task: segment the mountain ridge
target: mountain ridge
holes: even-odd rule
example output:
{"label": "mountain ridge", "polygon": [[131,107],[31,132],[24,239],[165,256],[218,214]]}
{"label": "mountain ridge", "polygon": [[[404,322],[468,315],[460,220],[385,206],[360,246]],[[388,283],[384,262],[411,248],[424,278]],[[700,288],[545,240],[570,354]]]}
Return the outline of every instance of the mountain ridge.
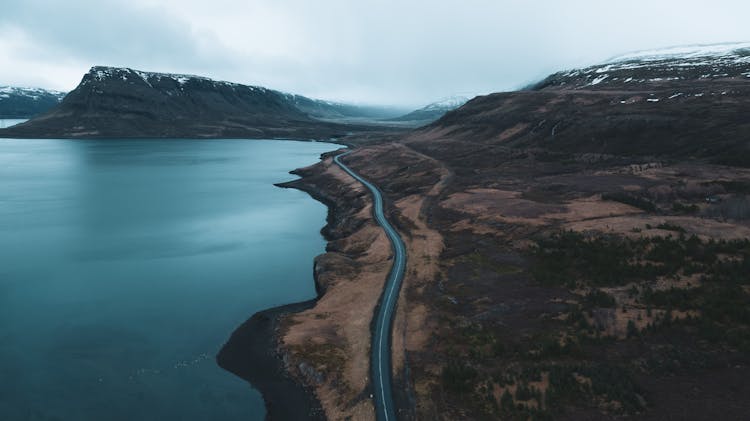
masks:
{"label": "mountain ridge", "polygon": [[463,148],[458,142],[474,142],[524,148],[537,147],[561,153],[588,153],[610,155],[632,155],[705,159],[715,163],[750,166],[750,122],[746,117],[750,102],[750,50],[746,50],[743,43],[740,48],[727,47],[720,55],[678,55],[646,61],[629,58],[625,61],[610,62],[553,74],[531,89],[513,92],[495,93],[475,98],[431,124],[413,133],[412,138],[448,140],[458,150]]}
{"label": "mountain ridge", "polygon": [[392,121],[407,122],[411,121],[420,122],[427,124],[437,120],[448,112],[453,110],[465,104],[470,99],[462,96],[453,96],[432,103],[401,116],[388,119],[388,121]]}
{"label": "mountain ridge", "polygon": [[531,90],[556,89],[631,89],[632,85],[645,84],[666,84],[677,85],[693,81],[708,81],[718,79],[741,79],[750,78],[750,42],[709,44],[687,46],[679,46],[653,50],[646,50],[618,55],[598,64],[554,73],[531,87]]}
{"label": "mountain ridge", "polygon": [[[285,93],[268,88],[214,80],[203,76],[142,71],[124,67],[94,66],[85,74],[77,87],[67,95],[58,106],[25,123],[0,131],[0,137],[95,137],[99,138],[116,137],[307,137],[321,138],[336,137],[353,130],[372,130],[363,126],[341,125],[316,119],[296,105],[303,97]],[[324,108],[324,102],[305,98],[309,104]]]}
{"label": "mountain ridge", "polygon": [[46,111],[57,105],[64,97],[67,94],[59,91],[30,87],[0,86],[0,118],[28,118]]}

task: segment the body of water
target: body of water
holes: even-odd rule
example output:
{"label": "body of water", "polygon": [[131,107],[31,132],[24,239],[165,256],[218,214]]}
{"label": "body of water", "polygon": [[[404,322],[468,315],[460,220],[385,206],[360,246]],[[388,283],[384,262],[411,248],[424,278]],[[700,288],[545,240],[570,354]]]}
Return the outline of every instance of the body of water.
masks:
{"label": "body of water", "polygon": [[28,121],[28,119],[0,119],[0,129],[10,127],[14,125],[22,123],[26,121]]}
{"label": "body of water", "polygon": [[339,147],[323,143],[253,140],[0,140],[0,419],[17,420],[230,420],[261,420],[265,412],[260,394],[243,381],[217,367],[214,357],[231,332],[254,312],[272,306],[310,299],[315,295],[312,273],[313,257],[325,249],[319,230],[325,222],[326,208],[300,191],[276,188],[272,184],[294,178],[287,171],[317,162],[320,153]]}

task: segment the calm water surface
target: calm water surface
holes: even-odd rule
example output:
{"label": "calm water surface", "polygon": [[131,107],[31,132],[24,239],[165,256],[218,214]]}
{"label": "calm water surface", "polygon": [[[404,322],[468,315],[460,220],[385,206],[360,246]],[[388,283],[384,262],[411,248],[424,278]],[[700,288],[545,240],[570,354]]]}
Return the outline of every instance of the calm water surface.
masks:
{"label": "calm water surface", "polygon": [[312,259],[325,248],[319,230],[325,222],[326,208],[300,191],[276,188],[271,184],[292,179],[287,171],[317,162],[320,153],[338,148],[332,144],[284,141],[222,140],[123,140],[89,141],[0,139],[0,420],[154,420],[263,419],[265,411],[258,391],[217,366],[213,357],[236,327],[261,308],[313,298]]}

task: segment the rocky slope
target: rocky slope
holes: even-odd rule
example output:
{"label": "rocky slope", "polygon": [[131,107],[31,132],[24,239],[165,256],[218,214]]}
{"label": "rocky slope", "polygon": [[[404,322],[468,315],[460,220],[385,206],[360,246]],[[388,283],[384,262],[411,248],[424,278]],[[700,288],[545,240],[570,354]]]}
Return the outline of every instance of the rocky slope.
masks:
{"label": "rocky slope", "polygon": [[78,87],[68,94],[59,106],[25,123],[0,132],[1,137],[73,137],[77,138],[140,137],[301,137],[327,138],[363,128],[347,127],[317,120],[298,107],[299,97],[264,88],[217,81],[198,76],[145,72],[127,68],[93,67],[83,78]]}
{"label": "rocky slope", "polygon": [[65,96],[65,93],[51,90],[47,90],[39,88],[27,88],[4,86],[0,86],[0,118],[18,119],[29,118],[49,110],[60,103]]}
{"label": "rocky slope", "polygon": [[350,120],[354,119],[375,121],[381,119],[388,119],[400,115],[402,111],[398,108],[394,107],[376,106],[356,105],[308,98],[304,96],[293,94],[286,94],[296,107],[310,116],[317,119],[338,121],[339,120]]}
{"label": "rocky slope", "polygon": [[750,42],[709,45],[687,46],[637,52],[615,57],[604,63],[581,69],[577,69],[555,73],[536,85],[534,89],[641,89],[650,85],[659,88],[667,86],[683,86],[686,82],[691,84],[709,81],[750,78]]}
{"label": "rocky slope", "polygon": [[412,122],[416,122],[419,124],[427,124],[433,122],[443,116],[448,112],[460,107],[468,101],[468,98],[458,96],[449,98],[429,104],[426,106],[401,116],[388,119],[391,121]]}
{"label": "rocky slope", "polygon": [[[608,90],[572,75],[563,83],[521,92],[495,94],[475,99],[431,125],[396,139],[350,138],[346,140],[359,146],[346,162],[382,189],[390,217],[407,243],[409,267],[400,298],[393,339],[394,370],[400,419],[551,419],[574,420],[613,419],[742,419],[748,411],[750,360],[750,285],[746,274],[750,268],[750,171],[743,151],[747,146],[748,79],[740,76],[654,81],[658,76],[621,73],[616,77],[633,80]],[[326,380],[307,379],[325,399],[331,418],[343,419],[367,397],[368,386],[343,380],[361,358],[361,341],[341,338],[340,317],[328,323],[337,306],[319,306],[293,317],[290,332],[299,329],[293,348],[296,367],[304,361]],[[330,168],[330,161],[313,167],[298,184],[324,185],[328,191],[347,191],[351,179],[318,176]],[[328,301],[345,300],[353,287],[360,291],[370,279],[353,275],[327,289]],[[353,264],[334,260],[320,273],[345,273]],[[726,55],[716,53],[711,59],[722,76]],[[346,386],[332,396],[326,386],[331,378]],[[681,63],[691,57],[672,56],[669,63]],[[353,342],[360,348],[360,354],[346,353]],[[348,250],[345,256],[368,256]]]}
{"label": "rocky slope", "polygon": [[639,156],[702,157],[716,163],[750,165],[750,122],[746,117],[750,104],[750,52],[745,44],[702,47],[697,53],[632,55],[598,66],[558,73],[546,79],[531,90],[494,94],[476,98],[421,131],[416,136],[451,138],[460,149],[472,142],[518,147],[539,147],[562,153],[588,153]]}

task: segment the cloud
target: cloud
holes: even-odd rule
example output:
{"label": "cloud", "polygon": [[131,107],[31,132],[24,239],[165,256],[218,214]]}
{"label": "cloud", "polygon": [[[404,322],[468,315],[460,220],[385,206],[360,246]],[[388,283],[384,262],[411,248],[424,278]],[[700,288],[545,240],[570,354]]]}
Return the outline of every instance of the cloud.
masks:
{"label": "cloud", "polygon": [[415,0],[241,0],[140,0],[88,1],[4,0],[0,17],[0,50],[9,53],[0,55],[0,83],[49,81],[70,90],[89,66],[96,64],[120,65],[152,70],[203,74],[214,78],[261,85],[316,97],[367,103],[387,103],[416,106],[454,94],[472,94],[514,89],[556,70],[590,64],[627,51],[682,44],[750,40],[750,28],[742,19],[750,14],[750,2],[716,0],[708,4],[694,0],[634,1],[618,4],[593,0],[443,0],[437,1]]}
{"label": "cloud", "polygon": [[203,65],[223,58],[208,46],[211,40],[208,33],[195,34],[189,22],[174,19],[165,8],[154,6],[135,6],[125,1],[106,1],[74,0],[65,2],[34,0],[5,0],[0,18],[0,28],[21,30],[40,50],[27,52],[28,56],[44,54],[52,58],[67,57],[105,62],[135,61],[160,65],[170,65],[182,63]]}
{"label": "cloud", "polygon": [[[197,72],[212,72],[219,68],[233,65],[231,50],[219,43],[212,33],[205,31],[196,32],[189,22],[176,19],[167,9],[157,6],[139,6],[123,1],[103,1],[73,0],[64,2],[35,0],[5,0],[0,17],[0,46],[5,56],[0,75],[7,79],[16,79],[43,80],[62,79],[52,86],[62,89],[72,89],[85,71],[92,65],[126,66],[167,71],[178,71],[187,68]],[[75,82],[71,81],[71,73],[75,73]]]}

